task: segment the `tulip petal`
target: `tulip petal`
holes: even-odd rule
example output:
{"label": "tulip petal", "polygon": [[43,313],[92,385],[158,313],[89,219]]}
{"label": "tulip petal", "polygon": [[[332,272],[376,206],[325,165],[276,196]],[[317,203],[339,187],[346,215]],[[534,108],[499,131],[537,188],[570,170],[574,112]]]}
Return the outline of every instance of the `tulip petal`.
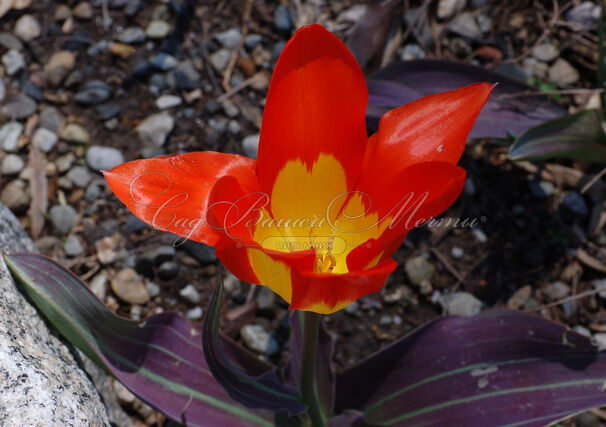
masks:
{"label": "tulip petal", "polygon": [[206,222],[206,213],[210,194],[217,181],[224,176],[233,176],[245,188],[250,189],[259,188],[254,169],[256,161],[243,156],[213,152],[195,152],[180,155],[160,157],[124,163],[103,174],[111,189],[133,214],[159,230],[168,231],[187,238],[213,246],[217,243],[219,236]]}
{"label": "tulip petal", "polygon": [[293,270],[292,277],[292,298],[290,309],[295,309],[325,314],[333,313],[345,307],[361,297],[380,290],[384,285],[388,275],[392,273],[397,265],[392,259],[388,258],[375,267],[365,270],[353,271],[343,274],[317,273],[306,271]]}
{"label": "tulip petal", "polygon": [[364,175],[360,180],[362,188],[366,186],[365,181],[379,178],[388,183],[403,170],[416,163],[434,161],[439,161],[457,164],[465,147],[465,143],[479,113],[495,85],[484,83],[478,83],[455,90],[427,96],[388,112],[381,119],[377,136],[369,145],[369,152],[366,157]]}
{"label": "tulip petal", "polygon": [[[351,186],[359,175],[367,143],[365,123],[365,111],[368,99],[368,93],[363,75],[356,61],[341,41],[319,25],[311,25],[302,28],[292,37],[283,50],[273,73],[263,116],[257,167],[257,172],[262,190],[271,195],[278,174],[288,162],[299,161],[310,171],[322,153],[331,156],[345,170],[346,186]],[[304,191],[312,195],[318,188],[298,189],[296,180],[291,180],[292,190]]]}

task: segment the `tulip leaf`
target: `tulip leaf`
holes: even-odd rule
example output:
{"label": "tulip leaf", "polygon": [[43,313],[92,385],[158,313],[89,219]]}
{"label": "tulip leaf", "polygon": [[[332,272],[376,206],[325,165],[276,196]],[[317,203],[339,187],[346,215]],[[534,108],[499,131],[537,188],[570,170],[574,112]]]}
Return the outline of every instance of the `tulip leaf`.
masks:
{"label": "tulip leaf", "polygon": [[383,114],[390,110],[430,94],[456,89],[471,84],[479,82],[498,83],[476,121],[470,133],[470,138],[506,138],[508,132],[518,135],[531,128],[544,122],[565,115],[565,110],[547,96],[537,95],[535,89],[522,82],[503,74],[488,70],[474,65],[443,60],[429,60],[423,59],[394,63],[382,69],[368,79],[369,101],[366,117],[368,129],[377,131],[379,121]]}
{"label": "tulip leaf", "polygon": [[[100,302],[87,286],[71,273],[50,259],[34,253],[18,253],[4,256],[5,261],[35,305],[64,336],[95,362],[112,374],[137,396],[172,419],[190,426],[213,425],[258,426],[274,426],[274,416],[270,411],[248,409],[232,399],[215,379],[205,361],[203,352],[200,327],[185,320],[175,313],[165,312],[141,321],[128,320],[115,315]],[[222,344],[224,349],[232,359],[237,360],[241,369],[259,372],[266,369],[264,364],[229,340],[225,339]]]}
{"label": "tulip leaf", "polygon": [[517,139],[510,149],[509,156],[512,160],[535,160],[553,158],[566,158],[583,161],[605,163],[606,159],[606,137],[602,125],[602,113],[598,110],[588,110],[549,121],[528,130]]}
{"label": "tulip leaf", "polygon": [[377,426],[482,425],[507,425],[542,426],[592,407],[606,404],[606,354],[597,350],[586,337],[571,331],[565,326],[528,314],[512,310],[494,310],[472,317],[445,317],[428,324],[372,355],[337,378],[337,410],[358,409],[364,413],[364,423]]}
{"label": "tulip leaf", "polygon": [[274,411],[286,410],[291,414],[299,414],[305,411],[306,407],[299,399],[297,389],[282,384],[279,379],[274,369],[255,377],[249,376],[230,361],[222,351],[219,332],[218,334],[223,287],[221,283],[215,289],[209,305],[209,309],[204,324],[202,338],[204,353],[207,363],[216,380],[221,384],[233,399],[248,407],[267,409]]}
{"label": "tulip leaf", "polygon": [[[334,341],[327,331],[324,323],[320,320],[318,335],[319,340],[318,345],[318,350],[316,354],[316,377],[315,382],[321,408],[326,418],[330,417],[334,410],[335,376],[332,361],[334,349]],[[291,353],[291,357],[287,364],[285,371],[285,379],[287,383],[298,389],[301,389],[301,368],[303,352],[303,345],[304,311],[293,310],[290,314],[289,320],[291,327],[290,347]]]}

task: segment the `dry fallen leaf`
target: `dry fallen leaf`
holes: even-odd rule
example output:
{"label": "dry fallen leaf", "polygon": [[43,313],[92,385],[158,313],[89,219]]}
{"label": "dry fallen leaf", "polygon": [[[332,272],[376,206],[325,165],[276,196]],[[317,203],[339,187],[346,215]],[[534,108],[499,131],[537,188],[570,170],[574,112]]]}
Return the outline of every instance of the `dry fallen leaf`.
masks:
{"label": "dry fallen leaf", "polygon": [[44,163],[41,152],[37,148],[32,145],[29,152],[29,157],[28,166],[31,170],[30,185],[31,195],[32,199],[30,208],[31,228],[31,233],[34,240],[38,238],[43,229],[48,206],[48,183],[45,171]]}

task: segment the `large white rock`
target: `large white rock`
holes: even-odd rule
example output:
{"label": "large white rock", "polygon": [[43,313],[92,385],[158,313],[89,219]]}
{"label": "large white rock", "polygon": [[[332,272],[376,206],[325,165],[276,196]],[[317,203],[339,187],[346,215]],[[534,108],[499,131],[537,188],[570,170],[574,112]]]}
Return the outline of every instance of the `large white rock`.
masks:
{"label": "large white rock", "polygon": [[[47,325],[19,291],[3,260],[0,260],[0,426],[55,426],[82,425],[103,426],[132,424],[117,405],[115,395],[108,394],[107,377],[97,367],[92,365],[78,350],[64,344],[55,334],[50,332]],[[33,244],[9,209],[0,203],[0,252],[35,251]],[[96,388],[83,368],[84,364],[101,391]]]}

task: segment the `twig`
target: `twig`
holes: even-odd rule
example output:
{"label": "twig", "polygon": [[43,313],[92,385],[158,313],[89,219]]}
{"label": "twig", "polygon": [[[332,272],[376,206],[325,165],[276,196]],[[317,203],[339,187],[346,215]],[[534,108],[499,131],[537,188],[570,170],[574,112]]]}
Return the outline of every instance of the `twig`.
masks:
{"label": "twig", "polygon": [[108,0],[102,0],[102,15],[103,27],[106,32],[109,28],[111,21],[111,19],[109,15],[108,4]]}
{"label": "twig", "polygon": [[604,291],[604,289],[593,289],[579,293],[575,295],[564,298],[559,300],[533,309],[527,310],[527,312],[534,312],[553,307],[560,305],[564,303],[577,300],[586,297],[591,296]]}
{"label": "twig", "polygon": [[454,286],[453,288],[453,292],[456,292],[460,286],[469,276],[472,272],[488,258],[489,254],[487,253],[481,257],[467,270],[463,276],[463,280],[457,281]]}
{"label": "twig", "polygon": [[547,96],[561,94],[559,95],[574,94],[589,94],[600,93],[604,92],[604,89],[592,89],[579,88],[575,89],[552,90],[544,91],[528,91],[511,94],[505,94],[499,95],[499,98],[517,98],[521,97],[543,95]]}
{"label": "twig", "polygon": [[606,174],[606,167],[605,167],[588,182],[584,185],[580,192],[583,194],[587,192],[594,184]]}
{"label": "twig", "polygon": [[458,282],[463,283],[465,278],[461,275],[459,271],[454,268],[454,267],[445,256],[440,253],[436,248],[430,248],[430,251],[443,263],[446,268],[458,281]]}
{"label": "twig", "polygon": [[250,18],[252,6],[252,0],[245,0],[244,10],[243,14],[241,32],[241,37],[239,43],[237,47],[233,52],[227,67],[223,78],[222,85],[225,91],[228,92],[231,90],[230,82],[232,73],[239,55],[239,51],[243,48],[244,44],[248,31],[248,25]]}

